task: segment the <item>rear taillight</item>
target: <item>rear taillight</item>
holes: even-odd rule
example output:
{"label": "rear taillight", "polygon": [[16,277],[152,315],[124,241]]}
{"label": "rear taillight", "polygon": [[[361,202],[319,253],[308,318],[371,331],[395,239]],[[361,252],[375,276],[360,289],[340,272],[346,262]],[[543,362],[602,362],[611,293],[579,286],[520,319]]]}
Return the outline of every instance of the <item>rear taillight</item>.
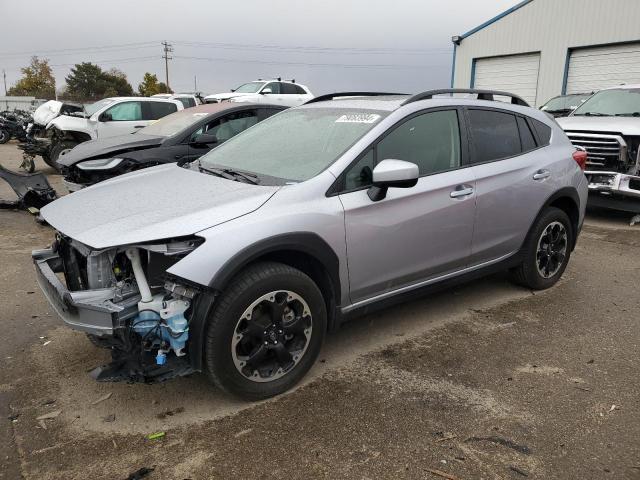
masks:
{"label": "rear taillight", "polygon": [[577,150],[572,154],[573,158],[576,162],[579,165],[580,169],[584,171],[586,169],[587,157],[587,152],[584,150]]}

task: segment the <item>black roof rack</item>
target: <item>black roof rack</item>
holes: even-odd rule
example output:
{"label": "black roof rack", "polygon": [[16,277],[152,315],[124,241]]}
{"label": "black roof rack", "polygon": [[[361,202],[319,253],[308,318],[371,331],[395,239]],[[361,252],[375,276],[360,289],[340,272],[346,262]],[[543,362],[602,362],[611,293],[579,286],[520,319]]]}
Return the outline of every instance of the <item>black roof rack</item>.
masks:
{"label": "black roof rack", "polygon": [[511,104],[526,106],[530,106],[526,101],[519,96],[508,92],[488,90],[468,89],[441,89],[437,90],[431,90],[416,94],[404,101],[402,105],[404,105],[418,101],[429,99],[432,99],[434,95],[453,94],[460,93],[473,94],[477,95],[477,100],[483,100],[494,101],[494,95],[510,97],[511,99]]}
{"label": "black roof rack", "polygon": [[324,101],[331,100],[336,98],[345,97],[374,96],[383,96],[408,95],[403,93],[376,92],[337,92],[335,93],[321,95],[310,100],[305,103],[306,104],[314,103]]}

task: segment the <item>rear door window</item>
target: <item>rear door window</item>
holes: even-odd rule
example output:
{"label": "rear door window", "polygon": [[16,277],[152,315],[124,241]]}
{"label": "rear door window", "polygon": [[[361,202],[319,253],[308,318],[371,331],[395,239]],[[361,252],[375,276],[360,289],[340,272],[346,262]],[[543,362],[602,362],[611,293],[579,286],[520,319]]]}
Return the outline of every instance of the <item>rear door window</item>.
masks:
{"label": "rear door window", "polygon": [[171,102],[161,102],[151,101],[149,102],[143,102],[143,110],[144,120],[157,120],[177,111],[177,105]]}
{"label": "rear door window", "polygon": [[280,83],[281,90],[281,94],[297,94],[296,86],[294,84],[286,83]]}
{"label": "rear door window", "polygon": [[468,109],[471,136],[474,146],[474,154],[471,163],[483,163],[502,159],[518,155],[522,152],[520,137],[517,123],[516,116],[510,113],[492,110]]}

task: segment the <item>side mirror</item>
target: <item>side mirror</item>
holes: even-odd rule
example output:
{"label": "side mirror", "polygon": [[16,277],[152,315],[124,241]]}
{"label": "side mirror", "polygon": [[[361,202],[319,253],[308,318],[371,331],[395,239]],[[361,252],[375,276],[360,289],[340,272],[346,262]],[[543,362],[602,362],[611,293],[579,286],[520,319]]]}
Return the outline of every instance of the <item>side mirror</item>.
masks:
{"label": "side mirror", "polygon": [[272,89],[269,87],[265,87],[260,93],[264,95],[267,94],[272,94]]}
{"label": "side mirror", "polygon": [[379,201],[385,198],[388,188],[411,188],[417,184],[419,176],[419,169],[417,165],[413,163],[401,160],[391,159],[386,159],[379,163],[373,170],[373,184],[367,192],[369,197],[372,201]]}
{"label": "side mirror", "polygon": [[206,134],[201,134],[194,138],[191,142],[191,144],[196,145],[201,145],[201,146],[213,144],[218,143],[218,140],[215,134],[208,134],[204,133]]}
{"label": "side mirror", "polygon": [[102,122],[108,122],[113,120],[112,116],[110,113],[104,112],[99,116],[98,120]]}

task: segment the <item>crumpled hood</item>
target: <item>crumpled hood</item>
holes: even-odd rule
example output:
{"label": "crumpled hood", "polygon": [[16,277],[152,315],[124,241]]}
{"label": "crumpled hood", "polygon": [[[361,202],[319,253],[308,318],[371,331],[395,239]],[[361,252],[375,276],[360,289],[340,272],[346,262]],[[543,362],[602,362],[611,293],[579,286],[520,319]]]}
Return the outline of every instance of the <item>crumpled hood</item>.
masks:
{"label": "crumpled hood", "polygon": [[251,95],[253,95],[248,93],[230,92],[225,92],[227,93],[222,93],[209,95],[205,97],[205,99],[209,99],[226,100],[232,98],[243,96]]}
{"label": "crumpled hood", "polygon": [[132,149],[141,149],[145,147],[150,148],[155,146],[159,146],[166,137],[146,135],[139,133],[134,134],[128,134],[93,140],[81,143],[75,147],[69,152],[57,160],[59,164],[69,167],[81,161],[96,158],[110,158],[110,154],[120,151]]}
{"label": "crumpled hood", "polygon": [[205,229],[249,213],[261,207],[279,188],[275,186],[262,186],[232,181],[180,167],[174,164],[167,164],[130,173],[95,185],[63,197],[45,206],[41,211],[42,216],[50,225],[64,234],[84,244],[97,249],[191,235]]}
{"label": "crumpled hood", "polygon": [[575,116],[570,116],[555,119],[564,131],[574,131],[578,130],[608,133],[613,132],[619,133],[625,136],[640,136],[640,117],[597,117]]}
{"label": "crumpled hood", "polygon": [[[54,126],[60,130],[65,131],[73,131],[88,132],[93,130],[89,126],[90,120],[86,118],[82,117],[73,116],[67,115],[60,115],[52,120],[46,127],[48,129]],[[94,134],[92,137],[96,135]]]}

